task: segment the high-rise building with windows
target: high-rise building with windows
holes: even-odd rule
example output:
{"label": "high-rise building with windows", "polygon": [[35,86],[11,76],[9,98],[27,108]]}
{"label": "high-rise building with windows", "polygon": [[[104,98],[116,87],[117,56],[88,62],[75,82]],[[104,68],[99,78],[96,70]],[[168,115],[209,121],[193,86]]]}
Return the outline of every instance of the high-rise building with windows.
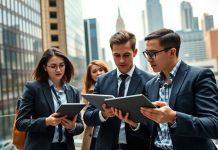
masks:
{"label": "high-rise building with windows", "polygon": [[61,49],[65,54],[67,54],[66,35],[65,24],[64,5],[64,1],[54,0],[41,0],[42,19],[42,27],[43,35],[43,46],[44,50],[49,48],[52,47],[57,47]]}
{"label": "high-rise building with windows", "polygon": [[203,14],[202,25],[202,29],[204,32],[204,33],[208,31],[209,30],[213,29],[214,28],[214,24],[213,15],[209,15],[206,13]]}
{"label": "high-rise building with windows", "polygon": [[183,31],[177,31],[177,32],[181,37],[181,46],[179,51],[179,55],[182,60],[187,61],[200,61],[206,59],[205,43],[203,33],[202,31],[192,30],[194,31],[185,31],[181,30]]}
{"label": "high-rise building with windows", "polygon": [[199,28],[198,17],[194,17],[193,20],[193,29],[195,30],[199,30]]}
{"label": "high-rise building with windows", "polygon": [[100,49],[99,46],[99,38],[98,33],[97,20],[94,18],[90,19],[85,19],[84,22],[85,36],[86,54],[86,58],[87,66],[92,60],[96,59],[100,59],[99,56]]}
{"label": "high-rise building with windows", "polygon": [[[74,84],[77,86],[81,86],[82,77],[85,70],[86,61],[85,60],[85,51],[84,32],[84,28],[82,14],[82,7],[81,0],[41,0],[42,15],[43,35],[43,48],[46,49],[50,47],[57,47],[61,49],[70,59],[74,65],[76,74],[75,73]],[[80,88],[82,87],[77,87]]]}
{"label": "high-rise building with windows", "polygon": [[146,0],[145,11],[145,21],[146,35],[156,30],[163,28],[163,20],[162,7],[160,3],[160,0]]}
{"label": "high-rise building with windows", "polygon": [[11,134],[12,123],[13,121],[17,98],[22,95],[24,85],[26,81],[31,79],[31,75],[32,71],[35,67],[38,60],[42,53],[42,41],[40,3],[40,0],[1,0],[0,3],[0,123],[1,121],[0,130],[0,141],[2,141],[10,138]]}
{"label": "high-rise building with windows", "polygon": [[205,37],[206,46],[207,54],[208,58],[211,59],[213,58],[218,60],[218,45],[217,41],[218,37],[218,29],[211,29],[213,30],[208,30],[210,31],[206,32]]}
{"label": "high-rise building with windows", "polygon": [[143,52],[146,48],[146,44],[144,40],[140,40],[138,43],[138,50],[139,56],[138,54],[139,59],[139,63],[138,67],[142,70],[147,71],[148,69],[148,62],[146,58],[144,57]]}
{"label": "high-rise building with windows", "polygon": [[181,16],[182,30],[193,30],[194,28],[194,23],[193,14],[193,10],[190,2],[182,1],[180,5]]}
{"label": "high-rise building with windows", "polygon": [[125,30],[125,24],[123,18],[121,16],[120,12],[120,8],[118,8],[118,17],[116,23],[116,30],[117,32],[123,30]]}

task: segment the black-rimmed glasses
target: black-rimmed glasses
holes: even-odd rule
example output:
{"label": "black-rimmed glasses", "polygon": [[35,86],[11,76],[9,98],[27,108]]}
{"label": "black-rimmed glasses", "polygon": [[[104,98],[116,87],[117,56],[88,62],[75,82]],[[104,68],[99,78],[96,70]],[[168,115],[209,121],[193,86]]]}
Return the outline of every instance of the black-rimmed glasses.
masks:
{"label": "black-rimmed glasses", "polygon": [[56,65],[57,64],[48,65],[46,66],[51,68],[51,69],[56,71],[59,67],[60,71],[62,69],[65,67],[65,63],[60,63],[62,64]]}
{"label": "black-rimmed glasses", "polygon": [[166,48],[162,50],[157,51],[159,50],[148,50],[150,51],[147,50],[143,51],[143,54],[146,59],[150,58],[151,59],[155,59],[157,54],[163,51],[167,51],[172,48]]}

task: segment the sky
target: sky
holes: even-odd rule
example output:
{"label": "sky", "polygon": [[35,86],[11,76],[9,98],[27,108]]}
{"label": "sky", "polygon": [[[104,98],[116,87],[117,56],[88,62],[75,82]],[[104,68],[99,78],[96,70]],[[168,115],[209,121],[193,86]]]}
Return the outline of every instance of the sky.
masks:
{"label": "sky", "polygon": [[[135,34],[138,41],[143,39],[145,35],[143,35],[142,22],[141,16],[142,12],[145,8],[145,0],[82,0],[83,14],[84,19],[92,18],[96,18],[98,23],[99,29],[100,47],[105,47],[106,51],[110,51],[109,43],[109,39],[116,31],[116,21],[118,14],[118,5],[119,5],[122,17],[125,23],[126,30],[131,32]],[[164,27],[169,28],[175,30],[181,30],[180,4],[182,0],[160,0],[162,7],[163,15]],[[218,0],[185,0],[191,3],[193,9],[193,13],[194,17],[198,17],[199,21],[199,27],[201,28],[200,21],[202,17],[204,12],[214,16],[214,24],[215,28],[218,28]]]}

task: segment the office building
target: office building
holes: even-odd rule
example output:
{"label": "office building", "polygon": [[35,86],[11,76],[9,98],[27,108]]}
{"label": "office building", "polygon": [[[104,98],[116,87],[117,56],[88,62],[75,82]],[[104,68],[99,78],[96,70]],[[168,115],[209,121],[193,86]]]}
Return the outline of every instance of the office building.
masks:
{"label": "office building", "polygon": [[181,30],[183,31],[177,31],[177,32],[181,37],[181,45],[179,53],[180,58],[185,61],[195,61],[202,60],[206,59],[205,44],[204,40],[203,33],[202,31],[185,31]]}
{"label": "office building", "polygon": [[203,14],[202,25],[202,29],[204,33],[208,31],[209,30],[213,29],[214,28],[214,24],[213,15],[209,15],[206,13]]}
{"label": "office building", "polygon": [[88,65],[92,60],[99,59],[99,49],[100,51],[99,44],[99,39],[98,32],[97,21],[94,17],[93,19],[85,19],[84,21],[85,37],[86,56],[86,60],[87,64]]}
{"label": "office building", "polygon": [[218,29],[212,29],[208,31],[205,34],[205,39],[206,47],[207,57],[210,59],[217,59],[218,61],[218,41],[217,43],[218,35]]}
{"label": "office building", "polygon": [[146,31],[146,35],[156,30],[163,28],[163,22],[162,7],[160,3],[160,0],[146,0],[145,11],[145,23]]}
{"label": "office building", "polygon": [[139,52],[137,53],[139,53],[138,57],[139,55],[139,63],[138,67],[142,70],[147,71],[148,69],[148,62],[146,58],[144,57],[143,53],[144,49],[145,51],[146,45],[144,40],[140,40],[138,43],[139,49],[138,48]]}
{"label": "office building", "polygon": [[125,30],[125,24],[123,18],[121,16],[120,12],[120,8],[118,8],[118,17],[116,23],[116,32],[120,31],[121,30]]}
{"label": "office building", "polygon": [[146,26],[145,28],[146,24],[145,17],[145,12],[146,11],[142,10],[141,14],[142,26],[142,30],[144,38],[146,35]]}
{"label": "office building", "polygon": [[83,21],[82,16],[82,7],[81,0],[41,0],[42,19],[43,35],[43,48],[46,49],[52,47],[57,47],[61,49],[70,59],[74,65],[76,74],[73,83],[81,89],[81,83],[86,64],[85,55],[84,29]]}
{"label": "office building", "polygon": [[194,17],[193,20],[193,25],[194,23],[193,28],[195,30],[199,30],[199,26],[198,17]]}
{"label": "office building", "polygon": [[193,12],[192,7],[190,3],[191,2],[182,1],[180,5],[181,16],[182,30],[192,30],[194,29],[194,25]]}
{"label": "office building", "polygon": [[31,79],[31,75],[32,71],[35,67],[42,53],[42,42],[41,21],[40,4],[40,0],[1,0],[0,3],[0,123],[1,121],[0,130],[0,142],[11,138],[11,131],[17,99],[18,97],[22,95],[24,85],[26,81]]}

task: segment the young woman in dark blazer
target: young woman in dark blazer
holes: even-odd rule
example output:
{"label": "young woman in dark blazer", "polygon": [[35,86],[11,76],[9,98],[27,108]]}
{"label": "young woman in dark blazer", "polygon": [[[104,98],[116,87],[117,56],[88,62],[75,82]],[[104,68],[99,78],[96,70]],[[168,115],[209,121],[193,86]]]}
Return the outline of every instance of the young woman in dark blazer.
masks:
{"label": "young woman in dark blazer", "polygon": [[16,125],[17,129],[23,131],[27,131],[27,137],[25,143],[24,150],[39,150],[37,149],[45,150],[70,150],[75,149],[74,141],[72,136],[82,133],[84,129],[80,114],[69,120],[65,116],[59,117],[60,114],[56,113],[56,111],[60,104],[67,103],[80,103],[80,95],[78,90],[74,87],[68,84],[71,80],[74,75],[74,68],[72,64],[69,60],[59,49],[55,48],[51,48],[46,50],[43,55],[33,73],[33,81],[29,81],[26,83],[22,97],[20,109],[20,113],[17,118]]}

